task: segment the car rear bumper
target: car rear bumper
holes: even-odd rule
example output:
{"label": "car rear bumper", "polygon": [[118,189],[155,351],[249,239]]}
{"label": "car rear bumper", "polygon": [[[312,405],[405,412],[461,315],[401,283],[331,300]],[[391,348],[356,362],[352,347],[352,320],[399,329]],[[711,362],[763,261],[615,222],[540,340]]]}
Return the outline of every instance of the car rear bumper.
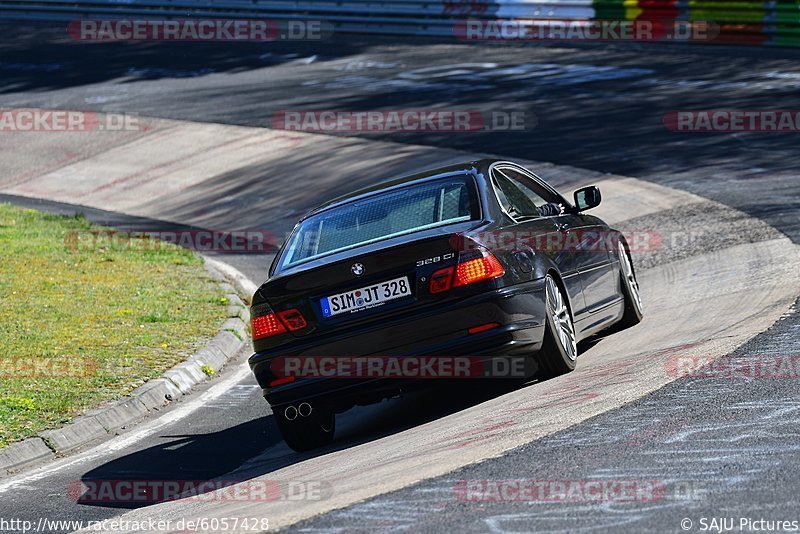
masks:
{"label": "car rear bumper", "polygon": [[[373,327],[351,333],[346,339],[327,344],[318,338],[306,341],[299,339],[292,343],[290,349],[284,346],[274,350],[255,353],[249,358],[249,364],[268,402],[275,407],[307,401],[338,412],[353,405],[375,402],[411,389],[435,385],[436,378],[381,377],[377,378],[345,378],[334,376],[296,378],[291,382],[269,387],[277,377],[274,367],[282,358],[299,357],[355,358],[375,355],[400,358],[429,356],[466,357],[474,364],[518,356],[529,363],[525,370],[530,371],[531,355],[541,348],[545,325],[544,286],[541,280],[481,293],[440,308],[420,312],[402,324],[389,327],[393,331],[383,332]],[[499,323],[499,327],[474,334],[467,333],[469,328],[489,323]],[[468,378],[497,375],[489,365],[484,365],[483,372],[470,372]],[[341,346],[352,347],[350,353],[342,354]],[[498,368],[509,369],[501,364]]]}

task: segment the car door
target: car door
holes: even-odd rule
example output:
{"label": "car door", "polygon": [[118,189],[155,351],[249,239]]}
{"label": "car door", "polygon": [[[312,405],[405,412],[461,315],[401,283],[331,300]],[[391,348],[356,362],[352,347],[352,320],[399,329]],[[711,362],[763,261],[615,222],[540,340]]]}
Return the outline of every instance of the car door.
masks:
{"label": "car door", "polygon": [[[600,312],[609,305],[619,300],[618,281],[618,270],[609,249],[609,228],[598,218],[586,213],[566,213],[549,217],[561,236],[553,242],[560,244],[556,253],[569,258],[577,267],[582,286],[586,309],[590,313]],[[564,199],[528,170],[512,168],[504,170],[506,175],[517,179],[520,183],[527,184],[545,201],[553,203],[563,203]]]}
{"label": "car door", "polygon": [[499,202],[505,211],[515,222],[514,230],[525,237],[525,241],[531,245],[531,252],[547,254],[558,268],[571,301],[573,314],[576,320],[586,315],[586,304],[583,294],[583,287],[580,277],[580,254],[574,250],[565,250],[557,244],[563,238],[552,217],[541,217],[538,208],[549,202],[530,186],[530,179],[511,166],[495,166],[492,170],[492,184]]}

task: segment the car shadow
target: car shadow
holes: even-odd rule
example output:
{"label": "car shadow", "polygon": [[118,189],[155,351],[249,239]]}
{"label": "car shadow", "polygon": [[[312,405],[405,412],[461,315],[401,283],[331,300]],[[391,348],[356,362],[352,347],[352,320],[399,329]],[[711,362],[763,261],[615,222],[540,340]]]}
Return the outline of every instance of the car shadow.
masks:
{"label": "car shadow", "polygon": [[[201,496],[219,489],[256,478],[277,488],[289,481],[273,480],[265,476],[291,465],[377,440],[431,422],[525,387],[533,387],[550,380],[540,375],[526,379],[496,379],[438,381],[435,387],[427,387],[406,392],[402,396],[365,406],[358,406],[338,415],[335,440],[331,445],[303,453],[294,452],[284,443],[272,414],[255,418],[219,431],[185,435],[162,435],[162,443],[115,459],[85,473],[81,478],[81,488],[72,488],[71,497],[80,505],[125,509],[136,509],[183,497],[195,495]],[[579,342],[579,354],[583,354],[601,342],[610,334],[608,330]],[[145,483],[135,495],[126,490],[133,482]],[[170,484],[181,491],[165,495],[165,490]]]}
{"label": "car shadow", "polygon": [[[81,478],[81,487],[71,487],[68,492],[76,504],[125,509],[135,509],[169,500],[161,498],[169,482],[178,482],[182,490],[191,485],[213,480],[235,469],[248,459],[280,441],[280,437],[267,426],[262,417],[217,432],[191,435],[160,436],[169,440],[158,445],[112,460],[84,474]],[[128,485],[135,483],[150,483],[149,487],[128,491]]]}
{"label": "car shadow", "polygon": [[[357,406],[337,416],[336,439],[331,445],[303,453],[294,452],[284,443],[273,416],[258,417],[217,432],[188,435],[161,436],[169,441],[113,460],[87,472],[81,478],[82,486],[78,492],[73,489],[73,500],[82,505],[127,509],[142,508],[181,497],[176,493],[164,499],[164,487],[174,482],[184,491],[201,496],[224,487],[256,478],[279,487],[288,481],[265,479],[265,475],[306,460],[344,450],[431,422],[525,387],[533,387],[548,380],[542,377],[535,376],[529,379],[458,380],[439,382],[436,387],[410,391],[402,396],[366,406]],[[136,481],[155,483],[127,499],[104,498],[100,488],[105,484],[105,495],[114,495],[119,485]],[[601,342],[608,335],[604,333],[582,341],[578,346],[581,354]]]}
{"label": "car shadow", "polygon": [[[273,416],[260,417],[217,432],[191,435],[160,436],[168,440],[159,444],[110,461],[85,473],[81,478],[79,487],[70,488],[70,496],[78,505],[123,509],[138,509],[178,498],[176,490],[201,496],[216,490],[271,473],[288,466],[316,457],[343,450],[412,428],[468,408],[517,389],[520,385],[519,380],[482,381],[478,387],[474,380],[441,383],[436,389],[418,390],[403,396],[367,406],[359,406],[337,416],[336,440],[329,446],[305,453],[296,453],[287,447],[280,436]],[[137,481],[139,489],[130,490]]]}

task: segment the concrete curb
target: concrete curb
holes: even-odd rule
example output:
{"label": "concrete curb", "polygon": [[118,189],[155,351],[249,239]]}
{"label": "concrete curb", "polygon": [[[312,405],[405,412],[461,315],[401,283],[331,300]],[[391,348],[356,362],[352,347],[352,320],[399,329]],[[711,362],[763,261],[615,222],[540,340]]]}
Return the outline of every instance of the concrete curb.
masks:
{"label": "concrete curb", "polygon": [[151,413],[178,399],[209,378],[203,369],[207,366],[217,373],[247,343],[248,333],[249,312],[243,300],[249,302],[257,287],[235,268],[220,261],[204,258],[206,271],[219,282],[229,302],[227,313],[228,317],[210,343],[196,352],[185,361],[165,372],[161,377],[149,381],[121,399],[110,402],[74,419],[72,423],[60,428],[41,432],[36,436],[12,444],[7,448],[0,451],[0,478],[36,464],[69,454],[84,446],[112,438],[121,430],[133,425]]}
{"label": "concrete curb", "polygon": [[228,280],[233,286],[236,292],[241,295],[244,302],[248,304],[251,302],[252,296],[259,287],[250,280],[242,273],[235,268],[223,262],[207,257],[205,259],[207,267],[218,272],[222,276],[224,280]]}

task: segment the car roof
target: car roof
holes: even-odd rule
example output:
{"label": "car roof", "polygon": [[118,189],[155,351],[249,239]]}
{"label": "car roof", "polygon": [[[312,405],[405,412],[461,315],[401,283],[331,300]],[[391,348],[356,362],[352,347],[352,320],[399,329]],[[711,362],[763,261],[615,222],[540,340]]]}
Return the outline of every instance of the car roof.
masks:
{"label": "car roof", "polygon": [[397,188],[417,182],[422,182],[458,173],[473,174],[483,173],[490,165],[504,160],[489,158],[484,158],[430,169],[386,181],[345,194],[318,206],[305,215],[301,220],[304,220],[323,211],[351,202],[357,199],[366,198],[380,192]]}

